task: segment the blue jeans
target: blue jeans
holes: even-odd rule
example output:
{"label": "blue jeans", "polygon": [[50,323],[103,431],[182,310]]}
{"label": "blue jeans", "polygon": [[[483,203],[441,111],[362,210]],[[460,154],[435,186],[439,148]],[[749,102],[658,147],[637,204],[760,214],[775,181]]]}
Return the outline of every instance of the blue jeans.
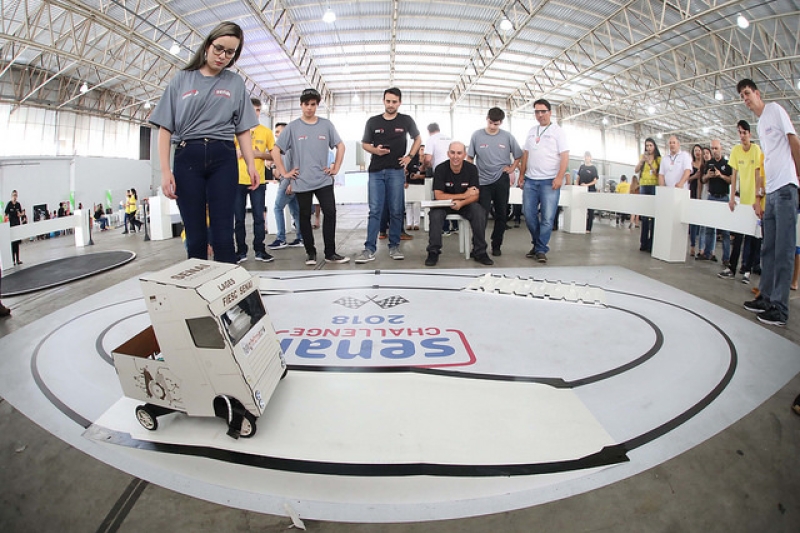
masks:
{"label": "blue jeans", "polygon": [[766,195],[766,206],[762,221],[763,233],[761,252],[761,276],[759,285],[760,295],[773,306],[777,308],[784,320],[788,318],[789,310],[789,297],[796,245],[796,234],[798,195],[798,188],[790,184]]}
{"label": "blue jeans", "polygon": [[[716,244],[716,232],[715,228],[707,227],[705,229],[705,244],[704,255],[708,257],[712,257]],[[730,259],[731,246],[730,239],[730,232],[726,230],[720,230],[722,237],[723,255],[722,259],[724,263]],[[729,201],[729,195],[715,195],[709,194],[708,200],[712,201],[725,202]]]}
{"label": "blue jeans", "polygon": [[[654,229],[654,219],[650,217],[641,216],[640,223],[641,223],[640,250],[650,252],[652,249],[652,244]],[[656,191],[656,185],[641,185],[640,188],[639,194],[646,195],[655,195]]]}
{"label": "blue jeans", "polygon": [[245,217],[246,215],[246,202],[248,195],[250,198],[253,222],[253,248],[256,253],[265,252],[265,200],[266,184],[260,184],[258,188],[254,190],[249,190],[249,185],[237,184],[236,202],[234,212],[234,230],[237,255],[246,255],[248,251],[248,247],[246,243]]}
{"label": "blue jeans", "polygon": [[284,208],[288,205],[292,217],[295,223],[297,236],[302,239],[300,236],[299,221],[299,208],[297,198],[295,194],[287,195],[285,190],[291,182],[287,179],[282,180],[276,195],[274,210],[277,228],[276,229],[277,232],[276,239],[286,242],[286,223],[284,213]]}
{"label": "blue jeans", "polygon": [[377,248],[376,244],[380,227],[381,218],[384,210],[384,205],[388,203],[389,215],[389,247],[399,246],[403,224],[404,208],[404,195],[405,173],[404,169],[385,169],[378,172],[369,172],[368,189],[369,213],[365,248],[374,253]]}
{"label": "blue jeans", "polygon": [[[219,262],[236,263],[234,247],[234,208],[238,178],[238,170],[236,152],[233,141],[207,140],[198,139],[186,141],[184,146],[179,145],[175,152],[173,169],[176,185],[177,203],[185,229],[187,253],[189,258],[207,259],[208,231],[210,226],[214,250],[214,259]],[[207,224],[207,212],[211,224]]]}
{"label": "blue jeans", "polygon": [[526,220],[526,224],[531,236],[534,252],[548,253],[549,249],[549,242],[553,228],[554,218],[557,213],[560,189],[556,190],[552,189],[553,179],[542,179],[536,180],[525,178],[523,192],[523,212]]}

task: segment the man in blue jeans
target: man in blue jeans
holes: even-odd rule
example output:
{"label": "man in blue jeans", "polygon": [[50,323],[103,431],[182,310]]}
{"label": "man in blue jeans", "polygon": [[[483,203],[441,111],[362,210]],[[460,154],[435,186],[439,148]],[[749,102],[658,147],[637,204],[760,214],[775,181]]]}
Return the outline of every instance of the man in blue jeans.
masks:
{"label": "man in blue jeans", "polygon": [[[404,210],[405,168],[416,154],[421,143],[420,133],[412,117],[398,112],[402,96],[400,89],[392,87],[384,92],[384,113],[370,118],[367,122],[362,140],[362,147],[372,155],[369,167],[368,189],[369,215],[365,248],[355,259],[355,263],[363,264],[375,259],[376,245],[385,203],[389,208],[389,256],[396,260],[405,259],[399,247],[403,225]],[[407,136],[413,141],[410,151],[406,154]]]}
{"label": "man in blue jeans", "polygon": [[[266,251],[265,244],[266,231],[265,222],[266,160],[272,160],[270,152],[274,145],[275,141],[272,131],[259,123],[255,128],[251,129],[252,149],[256,167],[260,181],[257,189],[251,189],[248,171],[237,142],[237,151],[239,174],[234,211],[234,230],[237,262],[241,262],[247,259],[248,247],[246,243],[246,231],[245,227],[246,203],[249,195],[253,222],[253,244],[256,261],[271,262],[274,258]],[[262,103],[258,98],[250,98],[256,115],[260,116]]]}
{"label": "man in blue jeans", "polygon": [[760,92],[752,80],[744,79],[737,84],[737,91],[747,107],[759,117],[757,132],[765,158],[764,165],[766,180],[765,191],[757,191],[757,200],[753,207],[757,215],[761,215],[760,198],[766,194],[766,204],[762,219],[763,237],[761,253],[762,266],[759,286],[760,294],[755,300],[745,302],[744,308],[757,314],[757,319],[762,323],[778,326],[785,326],[789,312],[789,297],[796,244],[796,233],[799,177],[800,173],[800,141],[787,113],[778,103],[763,103]]}
{"label": "man in blue jeans", "polygon": [[[708,201],[729,202],[729,194],[733,171],[727,159],[722,156],[722,148],[720,139],[711,140],[711,148],[712,158],[707,163],[705,175],[701,178],[703,183],[708,183]],[[705,227],[705,247],[703,254],[705,258],[715,261],[716,231],[714,227]],[[731,250],[730,232],[726,230],[720,230],[723,252],[722,256],[723,264],[728,268]]]}
{"label": "man in blue jeans", "polygon": [[525,256],[541,263],[547,263],[546,254],[549,250],[549,242],[558,206],[560,191],[569,161],[569,148],[564,131],[551,120],[551,104],[546,100],[540,99],[534,102],[534,112],[539,126],[530,129],[524,145],[518,186],[523,188],[523,211],[528,229],[531,235],[533,247]]}
{"label": "man in blue jeans", "polygon": [[[276,239],[267,246],[271,250],[276,250],[288,247],[295,247],[304,246],[299,228],[299,207],[296,195],[291,191],[291,179],[279,179],[279,187],[276,195],[274,207],[274,213],[276,221]],[[295,225],[296,237],[292,242],[287,242],[286,231],[286,223],[284,209],[287,205]],[[283,122],[275,123],[274,129],[276,138],[279,138],[282,131],[287,124]],[[284,163],[284,167],[290,169],[294,168],[291,162],[291,152],[289,151],[283,157]]]}

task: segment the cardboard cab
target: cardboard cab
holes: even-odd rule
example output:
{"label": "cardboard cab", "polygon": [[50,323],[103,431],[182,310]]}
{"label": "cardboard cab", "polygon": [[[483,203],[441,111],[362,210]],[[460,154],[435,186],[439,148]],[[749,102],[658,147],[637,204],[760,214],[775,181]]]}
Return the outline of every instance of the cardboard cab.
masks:
{"label": "cardboard cab", "polygon": [[229,435],[235,438],[252,436],[256,429],[256,420],[263,412],[280,379],[285,376],[286,366],[278,340],[259,293],[259,279],[237,265],[192,259],[159,272],[145,275],[140,280],[152,325],[111,352],[124,395],[147,403],[136,408],[137,419],[147,429],[156,430],[158,416],[179,410],[191,416],[217,416],[227,420]]}

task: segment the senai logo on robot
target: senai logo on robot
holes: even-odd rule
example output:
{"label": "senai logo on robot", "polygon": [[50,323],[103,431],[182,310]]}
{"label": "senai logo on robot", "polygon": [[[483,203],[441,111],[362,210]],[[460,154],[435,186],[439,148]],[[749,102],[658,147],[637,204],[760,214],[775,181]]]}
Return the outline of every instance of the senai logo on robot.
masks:
{"label": "senai logo on robot", "polygon": [[[350,311],[330,316],[327,324],[316,327],[298,327],[276,331],[281,338],[281,347],[287,360],[299,364],[319,364],[339,366],[400,366],[437,367],[470,365],[475,362],[475,355],[464,333],[457,329],[412,324],[408,316],[398,311],[397,307],[410,302],[401,296],[392,296],[379,300],[369,296],[364,299],[345,296],[332,302]],[[377,305],[380,310],[375,310],[364,306],[370,303]]]}

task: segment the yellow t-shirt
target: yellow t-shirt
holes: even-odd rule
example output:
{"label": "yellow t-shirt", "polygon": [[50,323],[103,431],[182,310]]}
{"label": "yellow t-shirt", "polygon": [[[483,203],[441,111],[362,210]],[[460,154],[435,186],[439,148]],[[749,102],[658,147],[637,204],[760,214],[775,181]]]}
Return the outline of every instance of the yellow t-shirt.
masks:
{"label": "yellow t-shirt", "polygon": [[620,182],[616,187],[615,192],[621,194],[629,194],[630,190],[630,183],[626,181],[627,182]]}
{"label": "yellow t-shirt", "polygon": [[[270,151],[274,147],[275,141],[273,132],[268,128],[260,124],[251,130],[252,148],[259,151]],[[247,172],[247,167],[243,158],[238,158],[239,180],[239,184],[246,185],[252,184],[250,178]],[[260,177],[260,183],[265,183],[265,160],[256,157],[255,162],[256,169]],[[235,138],[236,149],[239,149],[238,139]]]}
{"label": "yellow t-shirt", "polygon": [[756,190],[755,177],[756,169],[762,169],[763,174],[763,155],[759,146],[751,143],[749,151],[744,151],[742,145],[735,145],[730,153],[729,162],[730,166],[737,171],[737,180],[740,196],[740,204],[745,205],[753,205],[756,200]]}
{"label": "yellow t-shirt", "polygon": [[658,173],[661,163],[661,157],[656,157],[652,166],[647,163],[643,164],[640,174],[639,181],[640,186],[658,185]]}
{"label": "yellow t-shirt", "polygon": [[125,205],[125,213],[130,214],[137,212],[137,199],[133,195],[129,195],[127,199]]}

